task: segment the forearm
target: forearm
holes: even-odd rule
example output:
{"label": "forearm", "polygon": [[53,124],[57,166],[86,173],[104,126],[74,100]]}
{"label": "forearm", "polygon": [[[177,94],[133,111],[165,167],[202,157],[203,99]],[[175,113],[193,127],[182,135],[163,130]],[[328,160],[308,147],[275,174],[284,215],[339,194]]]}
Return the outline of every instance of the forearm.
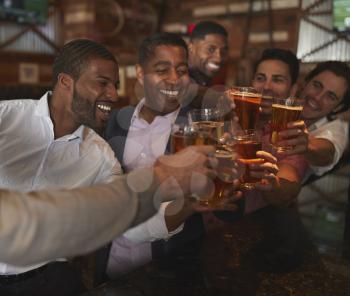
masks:
{"label": "forearm", "polygon": [[[87,253],[106,243],[122,233],[131,226],[148,218],[157,211],[152,201],[156,186],[154,179],[143,192],[138,193],[129,186],[129,180],[126,175],[109,184],[72,190],[42,191],[25,194],[6,191],[0,191],[0,222],[1,226],[0,237],[0,261],[17,265],[27,265],[57,258]],[[137,177],[140,183],[144,174],[142,171],[141,174],[135,173],[131,180]],[[146,203],[139,203],[140,199]]]}
{"label": "forearm", "polygon": [[294,165],[298,164],[294,164],[279,162],[278,165],[279,172],[278,170],[276,182],[273,183],[271,190],[262,192],[263,198],[270,204],[274,206],[281,207],[286,207],[296,200],[301,188],[301,182],[302,176],[299,176],[298,170]]}
{"label": "forearm", "polygon": [[334,146],[329,140],[320,138],[315,138],[310,136],[309,139],[308,150],[305,154],[305,157],[310,165],[317,166],[326,166],[331,164],[334,158],[335,152],[335,148]]}
{"label": "forearm", "polygon": [[262,195],[266,202],[267,202],[273,206],[280,207],[286,207],[288,206],[295,201],[300,191],[301,187],[299,182],[294,181],[290,181],[282,178],[278,178],[278,181],[276,185],[272,191],[266,192],[262,192]]}

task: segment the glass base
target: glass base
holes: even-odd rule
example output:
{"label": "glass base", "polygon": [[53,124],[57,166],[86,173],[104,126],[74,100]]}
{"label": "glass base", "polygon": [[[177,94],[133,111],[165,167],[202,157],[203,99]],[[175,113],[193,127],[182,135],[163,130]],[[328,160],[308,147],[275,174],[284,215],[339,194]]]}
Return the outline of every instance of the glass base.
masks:
{"label": "glass base", "polygon": [[243,183],[241,184],[240,185],[240,189],[251,190],[255,189],[255,184],[257,183]]}
{"label": "glass base", "polygon": [[211,206],[211,202],[212,201],[208,200],[199,199],[198,202],[201,206],[203,206],[207,207]]}

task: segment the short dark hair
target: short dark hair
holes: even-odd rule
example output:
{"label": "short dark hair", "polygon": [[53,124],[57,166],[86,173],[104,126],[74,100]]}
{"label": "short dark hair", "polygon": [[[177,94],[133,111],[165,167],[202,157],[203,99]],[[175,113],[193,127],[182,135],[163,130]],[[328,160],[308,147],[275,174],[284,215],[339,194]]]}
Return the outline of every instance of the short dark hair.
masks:
{"label": "short dark hair", "polygon": [[88,39],[77,39],[72,41],[71,41],[64,45],[55,59],[53,65],[53,85],[56,85],[60,73],[65,73],[71,75],[75,81],[80,77],[81,72],[90,60],[94,58],[101,58],[106,60],[110,60],[118,64],[116,59],[111,52],[106,49],[103,45]]}
{"label": "short dark hair", "polygon": [[258,67],[263,61],[268,60],[277,60],[282,62],[288,65],[290,75],[292,84],[296,84],[299,74],[299,62],[296,56],[292,51],[278,48],[270,48],[264,50],[259,60],[255,63],[254,68],[254,73],[256,73]]}
{"label": "short dark hair", "polygon": [[204,21],[197,23],[194,28],[190,35],[190,37],[191,41],[197,39],[201,39],[205,38],[206,35],[211,34],[216,34],[221,35],[226,38],[228,37],[228,33],[226,29],[221,25],[215,22],[211,21]]}
{"label": "short dark hair", "polygon": [[322,62],[320,63],[312,70],[305,76],[305,82],[307,83],[313,79],[314,77],[323,72],[328,71],[332,72],[333,73],[337,76],[341,77],[345,79],[347,83],[347,89],[345,93],[341,102],[344,106],[334,114],[341,112],[346,110],[350,108],[350,68],[347,64],[347,63],[339,61],[325,61],[327,62]]}
{"label": "short dark hair", "polygon": [[139,47],[138,54],[138,63],[143,66],[150,58],[154,56],[155,48],[162,45],[167,46],[176,46],[181,47],[185,49],[186,55],[188,58],[188,50],[186,42],[178,35],[173,33],[162,32],[164,33],[157,33],[145,38],[141,43]]}

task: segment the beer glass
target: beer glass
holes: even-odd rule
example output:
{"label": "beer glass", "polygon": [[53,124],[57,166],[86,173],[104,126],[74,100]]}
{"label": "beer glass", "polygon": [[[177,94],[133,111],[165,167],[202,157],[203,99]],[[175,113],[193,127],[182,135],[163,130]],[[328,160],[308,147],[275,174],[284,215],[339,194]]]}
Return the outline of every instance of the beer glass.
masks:
{"label": "beer glass", "polygon": [[268,90],[262,89],[261,91],[262,97],[260,106],[261,108],[260,118],[263,117],[264,117],[269,120],[270,120],[271,116],[271,112],[273,100],[274,96],[272,95],[270,90]]}
{"label": "beer glass", "polygon": [[271,130],[271,138],[270,140],[272,145],[276,150],[278,152],[286,151],[294,148],[290,146],[283,146],[276,144],[283,139],[279,137],[278,133],[283,130],[287,129],[287,123],[299,120],[303,107],[304,100],[299,98],[294,97],[290,97],[286,99],[276,98],[273,99],[272,109]]}
{"label": "beer glass", "polygon": [[204,109],[195,109],[188,112],[188,119],[190,124],[197,128],[198,134],[202,134],[207,136],[209,140],[209,144],[214,144],[218,143],[223,136],[224,132],[224,113],[220,109],[212,108],[208,108]]}
{"label": "beer glass", "polygon": [[171,153],[175,153],[191,145],[196,145],[196,143],[201,144],[199,140],[197,142],[197,136],[198,136],[196,128],[191,125],[185,124],[174,124],[172,125],[171,134]]}
{"label": "beer glass", "polygon": [[241,186],[244,189],[253,189],[255,184],[256,183],[261,181],[261,180],[250,175],[250,171],[249,164],[260,164],[264,162],[264,159],[256,157],[256,152],[262,149],[261,135],[256,132],[252,132],[248,134],[245,132],[240,132],[242,133],[237,133],[234,137],[233,143],[235,150],[237,154],[237,157],[241,166],[241,172],[240,176]]}
{"label": "beer glass", "polygon": [[214,208],[225,198],[225,192],[229,190],[233,187],[233,183],[235,176],[233,173],[235,157],[236,155],[232,148],[222,146],[218,146],[215,153],[215,157],[217,158],[218,162],[217,176],[214,180],[214,187],[211,193],[207,196],[201,197],[199,201],[201,205]]}
{"label": "beer glass", "polygon": [[262,95],[258,91],[251,87],[232,87],[227,92],[228,97],[235,103],[235,111],[237,116],[239,120],[239,123],[241,127],[247,134],[252,132],[255,128],[259,118],[259,109],[261,102]]}

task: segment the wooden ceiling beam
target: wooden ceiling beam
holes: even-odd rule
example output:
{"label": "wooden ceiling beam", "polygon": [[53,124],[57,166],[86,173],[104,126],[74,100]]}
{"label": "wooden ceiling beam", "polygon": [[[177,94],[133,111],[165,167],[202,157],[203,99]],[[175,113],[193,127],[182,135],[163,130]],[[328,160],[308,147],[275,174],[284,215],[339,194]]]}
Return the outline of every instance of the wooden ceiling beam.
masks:
{"label": "wooden ceiling beam", "polygon": [[4,42],[0,43],[0,49],[4,48],[10,45],[16,41],[19,38],[23,35],[30,31],[31,29],[31,27],[29,26],[12,36],[6,40]]}

